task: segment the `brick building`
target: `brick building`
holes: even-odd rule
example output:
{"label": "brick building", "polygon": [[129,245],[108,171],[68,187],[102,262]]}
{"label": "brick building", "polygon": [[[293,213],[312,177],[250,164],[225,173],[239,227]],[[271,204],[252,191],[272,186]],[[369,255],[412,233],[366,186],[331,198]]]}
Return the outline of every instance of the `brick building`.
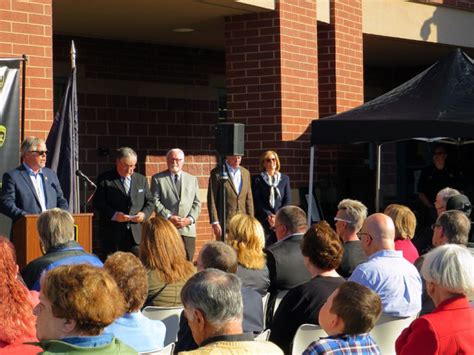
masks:
{"label": "brick building", "polygon": [[[177,145],[187,153],[185,169],[199,177],[201,199],[205,202],[208,173],[215,164],[213,129],[215,124],[224,120],[246,124],[246,136],[244,165],[257,174],[258,157],[264,150],[275,149],[281,157],[283,172],[289,174],[297,202],[299,189],[308,185],[310,121],[314,119],[345,111],[385,92],[407,79],[456,47],[462,47],[472,55],[474,51],[474,2],[467,0],[404,1],[400,0],[336,0],[330,1],[282,0],[135,0],[76,1],[72,0],[0,0],[0,57],[28,56],[26,87],[26,135],[47,136],[57,104],[69,72],[69,53],[71,40],[75,41],[77,52],[80,134],[80,169],[92,177],[113,165],[110,151],[125,145],[133,147],[139,154],[138,171],[148,176],[166,168],[164,153]],[[324,146],[318,147],[317,166],[317,186],[323,205],[331,214],[338,199],[351,196],[370,204],[373,199],[370,146]],[[401,174],[396,163],[400,148],[387,146],[384,157],[384,194],[395,197],[410,184],[396,177]],[[205,203],[198,224],[198,245],[212,238]]]}

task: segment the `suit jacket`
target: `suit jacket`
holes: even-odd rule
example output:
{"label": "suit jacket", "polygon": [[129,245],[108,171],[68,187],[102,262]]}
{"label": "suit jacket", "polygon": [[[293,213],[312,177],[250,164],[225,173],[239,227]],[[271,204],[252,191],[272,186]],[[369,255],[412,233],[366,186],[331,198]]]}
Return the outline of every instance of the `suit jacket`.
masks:
{"label": "suit jacket", "polygon": [[[251,189],[250,174],[248,170],[240,166],[240,168],[242,179],[242,186],[240,194],[238,194],[228,171],[229,177],[228,181],[225,182],[224,187],[226,194],[226,223],[235,215],[239,213],[247,214],[253,216],[254,214],[254,209],[253,198]],[[221,167],[215,167],[210,174],[209,185],[207,199],[210,223],[219,222],[218,213],[218,207],[220,192],[220,183],[218,179],[221,171]],[[226,169],[227,171],[227,165],[225,165]]]}
{"label": "suit jacket", "polygon": [[301,246],[303,239],[303,233],[297,233],[272,245],[266,250],[267,258],[267,264],[270,274],[270,292],[273,294],[283,290],[288,290],[311,279],[311,275],[305,266],[303,256],[301,250]]}
{"label": "suit jacket", "polygon": [[[199,189],[198,182],[196,177],[183,171],[180,178],[181,184],[181,192],[179,195],[169,170],[153,175],[151,185],[151,191],[155,200],[155,208],[157,213],[166,219],[170,215],[176,215],[182,217],[192,217],[195,223],[200,215],[201,207],[201,203],[198,196]],[[178,230],[182,236],[192,237],[196,237],[196,223],[190,225]]]}
{"label": "suit jacket", "polygon": [[276,195],[275,202],[275,206],[271,207],[269,202],[270,192],[270,187],[264,180],[260,174],[252,177],[252,190],[256,217],[267,231],[270,229],[267,219],[268,214],[275,214],[282,207],[291,204],[291,196],[290,181],[288,176],[282,174],[277,188],[281,194],[279,199]]}
{"label": "suit jacket", "polygon": [[97,189],[93,201],[95,208],[99,211],[101,223],[103,228],[102,231],[107,233],[110,239],[114,239],[121,235],[125,235],[128,231],[127,225],[130,224],[130,229],[137,244],[140,244],[141,238],[141,224],[137,223],[120,223],[111,220],[113,216],[116,212],[122,212],[129,215],[134,215],[142,211],[145,215],[145,219],[149,218],[153,210],[154,204],[154,200],[147,183],[146,177],[138,173],[134,173],[131,177],[131,184],[129,194],[126,194],[120,176],[115,169],[102,173],[98,178]]}
{"label": "suit jacket", "polygon": [[403,331],[396,341],[396,354],[474,354],[474,310],[469,303],[466,297],[454,297],[441,302],[432,313],[423,316],[413,321],[408,328]]}
{"label": "suit jacket", "polygon": [[[29,214],[38,214],[42,212],[40,203],[35,189],[27,170],[23,164],[18,167],[8,172],[4,173],[3,178],[3,182],[2,193],[0,199],[0,211],[15,222],[23,216]],[[42,168],[43,182],[47,210],[56,207],[67,210],[68,204],[64,197],[58,178],[55,172],[48,168]]]}

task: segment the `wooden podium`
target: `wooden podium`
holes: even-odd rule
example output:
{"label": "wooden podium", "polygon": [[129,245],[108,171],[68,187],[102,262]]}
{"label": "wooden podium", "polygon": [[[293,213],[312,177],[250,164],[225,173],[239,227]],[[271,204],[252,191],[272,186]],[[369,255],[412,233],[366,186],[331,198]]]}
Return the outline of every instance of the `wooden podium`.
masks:
{"label": "wooden podium", "polygon": [[[21,270],[25,266],[31,261],[43,255],[41,250],[39,237],[36,226],[38,215],[27,215],[13,224],[12,242],[16,248],[17,262]],[[92,248],[92,213],[85,213],[81,214],[72,214],[75,222],[75,239],[87,252],[91,252]]]}

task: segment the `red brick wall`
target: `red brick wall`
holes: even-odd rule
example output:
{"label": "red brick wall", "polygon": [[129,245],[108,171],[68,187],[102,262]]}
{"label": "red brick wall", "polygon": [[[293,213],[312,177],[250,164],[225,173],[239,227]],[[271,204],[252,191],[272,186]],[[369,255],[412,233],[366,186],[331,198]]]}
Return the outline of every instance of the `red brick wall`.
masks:
{"label": "red brick wall", "polygon": [[[215,165],[213,128],[217,121],[217,96],[207,99],[177,97],[180,93],[197,92],[202,88],[206,89],[211,85],[210,80],[211,75],[222,75],[224,70],[223,53],[203,50],[75,37],[54,36],[54,58],[58,68],[69,67],[69,51],[71,40],[74,39],[78,55],[77,61],[78,69],[80,165],[82,171],[92,177],[114,166],[113,150],[121,146],[129,146],[136,150],[139,158],[138,171],[149,177],[158,172],[166,169],[165,153],[174,146],[183,149],[186,155],[185,170],[197,176],[201,190],[207,188],[209,172]],[[198,248],[212,236],[207,213],[206,198],[202,200],[203,209],[197,224]],[[168,96],[158,96],[153,90],[141,95],[137,92],[136,83],[151,83],[155,85],[172,85],[182,88],[169,93]],[[130,88],[120,95],[110,93],[116,83],[121,81],[130,83]],[[91,93],[90,80],[102,83],[100,93]],[[68,74],[57,72],[58,77]],[[99,245],[96,239],[95,247]]]}
{"label": "red brick wall", "polygon": [[53,94],[52,67],[52,0],[31,0],[27,1],[9,0],[0,0],[0,57],[20,57],[25,53],[29,59],[27,64],[26,77],[26,84],[25,137],[33,135],[46,138],[53,120],[52,101]]}
{"label": "red brick wall", "polygon": [[265,13],[226,17],[226,67],[229,119],[246,124],[246,153],[251,159],[245,158],[244,163],[256,171],[258,166],[258,156],[265,150],[277,150],[280,156],[283,172],[289,174],[294,187],[304,185],[308,180],[310,121],[318,116],[317,87],[316,24],[316,2],[292,0],[284,0],[277,2],[277,10]]}
{"label": "red brick wall", "polygon": [[[363,65],[362,20],[362,6],[361,1],[345,0],[330,1],[330,24],[318,23],[318,54],[319,76],[319,102],[320,118],[346,111],[363,103]],[[351,184],[364,174],[359,167],[365,168],[362,160],[366,157],[366,147],[362,146],[348,145],[337,146],[323,145],[318,147],[317,158],[317,170],[322,188],[337,189],[336,200],[350,196],[354,197],[354,188]],[[338,201],[333,201],[335,195],[332,194],[329,201],[332,205]]]}

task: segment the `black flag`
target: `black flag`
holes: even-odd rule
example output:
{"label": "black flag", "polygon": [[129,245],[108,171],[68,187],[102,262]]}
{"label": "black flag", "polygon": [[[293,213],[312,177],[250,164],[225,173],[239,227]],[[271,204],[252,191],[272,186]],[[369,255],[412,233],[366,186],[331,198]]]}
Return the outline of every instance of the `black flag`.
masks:
{"label": "black flag", "polygon": [[55,116],[54,121],[48,136],[46,143],[48,151],[47,166],[57,173],[65,198],[68,201],[70,213],[80,213],[79,194],[79,180],[75,173],[79,166],[79,148],[78,125],[78,111],[76,81],[76,68],[73,68],[65,90],[63,98],[59,109]]}

